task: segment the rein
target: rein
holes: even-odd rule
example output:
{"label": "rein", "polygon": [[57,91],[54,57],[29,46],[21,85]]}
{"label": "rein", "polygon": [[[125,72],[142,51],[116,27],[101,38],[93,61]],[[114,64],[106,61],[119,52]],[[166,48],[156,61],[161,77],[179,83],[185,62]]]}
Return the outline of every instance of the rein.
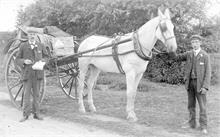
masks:
{"label": "rein", "polygon": [[[155,47],[153,47],[152,52],[153,54],[158,55],[156,54],[160,54],[167,53],[159,50]],[[154,51],[153,52],[153,50],[154,50]]]}
{"label": "rein", "polygon": [[[137,32],[136,30],[133,34],[133,36],[134,46],[136,50],[135,51],[138,56],[143,59],[147,61],[151,59],[152,58],[152,54],[156,54],[154,55],[165,53],[167,52],[163,52],[159,50],[155,47],[154,46],[152,50],[150,50],[145,48],[141,46],[140,42],[139,41],[139,37]],[[168,40],[175,38],[175,36],[173,36],[166,38],[163,32],[167,29],[166,27],[164,28],[162,27],[161,22],[160,20],[160,22],[156,28],[156,31],[158,27],[160,28],[161,32],[162,35],[165,40],[165,42],[166,44]],[[143,48],[148,51],[149,51],[149,55],[145,55],[143,51]],[[164,20],[166,20],[165,18]]]}
{"label": "rein", "polygon": [[[117,43],[120,41],[121,34],[120,36],[115,36],[114,40],[112,41],[112,45],[109,47],[112,47],[112,54],[98,55],[94,55],[98,48],[109,41],[110,41],[110,39],[102,43],[96,48],[93,51],[92,55],[85,55],[81,54],[77,57],[109,57],[113,57],[114,61],[115,61],[118,68],[121,73],[124,74],[124,72],[119,59],[118,56],[124,55],[135,52],[140,58],[146,61],[148,61],[152,59],[152,54],[158,54],[165,53],[167,52],[163,52],[154,47],[153,48],[152,50],[147,49],[141,45],[140,41],[139,40],[139,36],[137,32],[138,31],[134,31],[132,37],[134,48],[134,50],[126,51],[128,52],[118,53],[118,45],[121,45]],[[157,31],[158,27],[160,28],[161,32],[162,35],[165,40],[165,44],[168,40],[175,38],[175,36],[173,36],[166,38],[163,32],[164,28],[163,29],[161,24],[160,22],[156,28]],[[149,54],[147,56],[144,52],[144,50],[149,52]],[[165,29],[167,29],[166,27]]]}
{"label": "rein", "polygon": [[[139,36],[136,30],[133,35],[133,39],[134,43],[135,52],[138,56],[144,60],[148,61],[151,60],[152,56],[152,54],[156,54],[154,55],[165,53],[167,52],[163,52],[159,50],[155,47],[154,46],[152,50],[147,49],[142,46],[141,45],[139,41]],[[149,53],[149,55],[145,55],[143,51],[143,49],[147,50]]]}
{"label": "rein", "polygon": [[[111,57],[114,55],[112,54],[107,54],[103,55],[81,55],[78,57]],[[135,50],[131,50],[123,53],[120,53],[116,54],[120,56],[121,55],[125,55],[130,53],[135,52]]]}
{"label": "rein", "polygon": [[[136,51],[134,50],[132,50],[121,53],[118,53],[118,45],[121,45],[119,44],[120,40],[120,37],[122,36],[115,36],[112,42],[112,45],[109,47],[112,47],[112,54],[98,55],[94,55],[95,51],[97,51],[100,46],[109,41],[110,40],[108,40],[101,44],[96,48],[93,51],[92,55],[84,55],[80,54],[82,55],[77,57],[91,57],[90,60],[93,57],[113,57],[114,60],[117,66],[119,71],[121,72],[119,73],[125,74],[125,73],[121,65],[119,58],[119,56],[125,55]],[[125,43],[127,42],[122,42]]]}

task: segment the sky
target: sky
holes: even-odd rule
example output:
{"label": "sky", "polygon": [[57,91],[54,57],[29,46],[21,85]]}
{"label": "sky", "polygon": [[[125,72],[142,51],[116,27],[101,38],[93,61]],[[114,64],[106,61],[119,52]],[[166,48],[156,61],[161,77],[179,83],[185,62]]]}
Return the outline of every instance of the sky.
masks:
{"label": "sky", "polygon": [[0,31],[13,31],[15,28],[16,22],[17,12],[19,9],[21,5],[25,7],[32,3],[34,3],[35,0],[0,0],[0,19],[1,17],[0,26]]}
{"label": "sky", "polygon": [[[0,0],[0,19],[1,17],[0,26],[0,31],[12,31],[17,28],[15,28],[16,22],[17,12],[22,4],[23,7],[25,7],[36,1],[37,0]],[[210,0],[216,2],[212,4],[212,5],[207,11],[207,15],[210,16],[215,16],[216,14],[220,15],[220,0]]]}
{"label": "sky", "polygon": [[217,15],[220,16],[220,0],[209,0],[211,1],[211,5],[206,6],[208,7],[207,12],[206,14],[208,14],[206,15],[212,17]]}

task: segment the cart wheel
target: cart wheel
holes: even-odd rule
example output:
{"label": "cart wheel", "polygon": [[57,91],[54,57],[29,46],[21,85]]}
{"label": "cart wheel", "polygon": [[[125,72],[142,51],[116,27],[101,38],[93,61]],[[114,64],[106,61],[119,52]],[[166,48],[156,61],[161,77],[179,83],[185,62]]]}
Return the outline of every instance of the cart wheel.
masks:
{"label": "cart wheel", "polygon": [[[17,65],[15,63],[15,58],[18,51],[18,49],[15,49],[9,56],[7,60],[5,72],[5,79],[8,90],[10,97],[10,98],[12,102],[15,106],[16,107],[21,110],[23,103],[23,96],[24,96],[22,80],[21,79],[21,68]],[[44,95],[45,88],[46,84],[46,80],[45,77],[42,81],[41,85],[40,94],[40,103],[42,102]]]}
{"label": "cart wheel", "polygon": [[[72,99],[78,99],[78,94],[77,90],[78,84],[78,75],[79,73],[78,62],[75,62],[73,63],[60,66],[58,66],[58,75],[59,83],[63,91],[66,95]],[[87,97],[87,93],[84,93],[83,98],[86,98]],[[84,83],[85,85],[85,89],[86,87],[86,83]]]}

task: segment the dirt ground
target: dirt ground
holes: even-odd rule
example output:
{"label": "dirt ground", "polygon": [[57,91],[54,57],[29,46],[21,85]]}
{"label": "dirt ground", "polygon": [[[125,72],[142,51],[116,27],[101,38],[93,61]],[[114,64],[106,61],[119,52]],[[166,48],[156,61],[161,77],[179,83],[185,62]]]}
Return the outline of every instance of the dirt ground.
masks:
{"label": "dirt ground", "polygon": [[[39,121],[34,119],[31,117],[26,121],[22,123],[19,122],[19,119],[22,117],[21,112],[16,109],[11,105],[10,106],[9,98],[7,94],[3,92],[0,92],[0,137],[105,137],[120,137],[122,136],[115,133],[111,133],[102,129],[97,128],[74,123],[66,121],[62,121],[56,120],[50,117],[45,117],[43,121]],[[1,90],[6,88],[0,88]]]}

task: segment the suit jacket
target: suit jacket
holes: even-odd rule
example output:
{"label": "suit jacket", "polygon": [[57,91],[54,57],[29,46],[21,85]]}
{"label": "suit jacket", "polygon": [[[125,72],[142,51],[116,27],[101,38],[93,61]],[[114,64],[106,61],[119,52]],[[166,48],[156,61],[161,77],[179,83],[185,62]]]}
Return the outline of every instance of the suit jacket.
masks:
{"label": "suit jacket", "polygon": [[[46,47],[40,43],[36,42],[37,48],[36,46],[33,50],[31,47],[31,46],[28,41],[26,42],[24,42],[20,45],[18,53],[17,53],[15,61],[17,65],[19,65],[22,70],[21,74],[21,78],[22,80],[26,80],[36,75],[37,79],[41,79],[45,76],[44,75],[43,71],[39,70],[34,70],[32,69],[32,65],[36,62],[40,60],[47,61],[47,60],[49,57],[48,53],[47,52]],[[34,63],[29,65],[24,64],[24,60],[27,59],[28,59],[32,61]]]}
{"label": "suit jacket", "polygon": [[[197,93],[198,91],[199,93],[201,88],[205,88],[205,89],[209,90],[210,86],[211,76],[211,69],[210,58],[208,54],[203,50],[201,49],[197,56],[196,55],[197,60],[196,64],[197,88]],[[176,55],[176,60],[179,61],[186,61],[185,68],[185,74],[184,78],[185,82],[185,86],[188,92],[190,79],[192,65],[193,59],[193,51],[189,51],[184,53]]]}

